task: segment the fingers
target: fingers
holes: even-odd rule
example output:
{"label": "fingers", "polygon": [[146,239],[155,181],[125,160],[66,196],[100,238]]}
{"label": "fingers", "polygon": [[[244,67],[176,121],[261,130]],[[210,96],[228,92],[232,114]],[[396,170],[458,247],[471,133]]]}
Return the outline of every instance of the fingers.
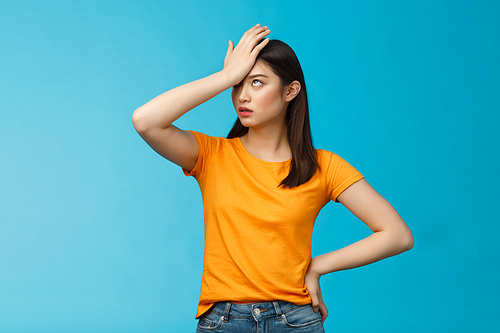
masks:
{"label": "fingers", "polygon": [[317,312],[320,308],[320,303],[318,298],[317,295],[310,292],[309,294],[310,294],[311,299],[312,303],[311,304],[314,312]]}
{"label": "fingers", "polygon": [[270,29],[266,26],[260,27],[260,23],[246,32],[242,37],[236,47],[247,49],[248,54],[253,52],[258,42],[263,38],[270,33]]}
{"label": "fingers", "polygon": [[251,35],[253,31],[254,32],[257,29],[261,28],[262,30],[262,27],[260,27],[260,23],[257,24],[245,32],[242,37],[238,43],[238,44],[245,38]]}
{"label": "fingers", "polygon": [[257,54],[268,44],[269,40],[269,38],[267,38],[265,39],[252,50],[252,54],[256,53]]}
{"label": "fingers", "polygon": [[321,314],[322,320],[323,323],[326,319],[328,315],[328,310],[324,302],[321,302],[320,307],[319,305],[319,310]]}
{"label": "fingers", "polygon": [[328,310],[325,304],[321,299],[320,301],[316,295],[314,295],[310,294],[312,302],[311,304],[314,312],[320,312],[322,318],[322,322],[324,322],[328,315]]}
{"label": "fingers", "polygon": [[254,49],[258,42],[270,33],[270,28],[269,30],[267,26],[263,26],[265,27],[261,27],[255,30],[253,34],[249,36],[248,41],[248,45],[249,43],[252,48],[252,50]]}
{"label": "fingers", "polygon": [[259,45],[259,43],[264,37],[270,33],[270,31],[267,26],[261,27],[259,23],[253,27],[244,33],[244,34],[236,46],[231,40],[228,42],[228,46],[224,63],[224,71],[229,74],[234,82],[240,82],[249,72],[254,64],[259,53],[262,49],[268,43],[268,39],[263,41]]}

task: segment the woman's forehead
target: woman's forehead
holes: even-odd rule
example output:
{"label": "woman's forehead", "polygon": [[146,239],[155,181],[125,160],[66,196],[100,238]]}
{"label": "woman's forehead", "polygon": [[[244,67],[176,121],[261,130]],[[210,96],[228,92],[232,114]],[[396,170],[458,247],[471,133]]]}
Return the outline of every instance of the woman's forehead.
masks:
{"label": "woman's forehead", "polygon": [[267,63],[259,59],[258,59],[252,68],[247,76],[248,77],[253,76],[259,74],[263,74],[268,77],[275,76],[277,76],[269,66]]}

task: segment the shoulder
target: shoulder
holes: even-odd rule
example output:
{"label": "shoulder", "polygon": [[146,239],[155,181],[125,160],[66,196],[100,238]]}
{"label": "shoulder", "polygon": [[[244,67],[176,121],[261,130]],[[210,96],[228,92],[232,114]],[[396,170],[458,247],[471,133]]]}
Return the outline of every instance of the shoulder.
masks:
{"label": "shoulder", "polygon": [[364,177],[357,169],[336,153],[329,151],[318,149],[317,152],[317,158],[320,168],[320,172],[327,184],[327,192],[330,199],[338,203],[337,196],[348,187]]}
{"label": "shoulder", "polygon": [[233,143],[235,139],[228,139],[224,137],[221,137],[209,135],[204,133],[192,130],[187,130],[187,132],[190,132],[195,138],[197,142],[199,147],[205,147],[209,146],[213,148],[221,147],[222,148],[225,144],[232,143]]}
{"label": "shoulder", "polygon": [[185,174],[189,176],[193,176],[198,179],[203,175],[207,167],[213,160],[214,157],[224,153],[225,152],[231,151],[231,149],[226,149],[233,145],[235,140],[222,137],[208,135],[204,133],[192,130],[187,130],[196,140],[198,147],[198,155],[195,166],[189,171],[185,170]]}
{"label": "shoulder", "polygon": [[340,162],[344,159],[337,154],[333,152],[327,150],[321,149],[316,149],[316,155],[318,163],[320,167],[327,167],[331,164],[339,163]]}
{"label": "shoulder", "polygon": [[205,140],[216,140],[223,139],[223,138],[215,136],[213,136],[197,131],[191,130],[187,130],[187,132],[191,133],[196,139]]}
{"label": "shoulder", "polygon": [[345,159],[339,155],[333,152],[321,149],[317,149],[316,154],[319,167],[322,173],[329,174],[350,174],[359,173],[359,171]]}

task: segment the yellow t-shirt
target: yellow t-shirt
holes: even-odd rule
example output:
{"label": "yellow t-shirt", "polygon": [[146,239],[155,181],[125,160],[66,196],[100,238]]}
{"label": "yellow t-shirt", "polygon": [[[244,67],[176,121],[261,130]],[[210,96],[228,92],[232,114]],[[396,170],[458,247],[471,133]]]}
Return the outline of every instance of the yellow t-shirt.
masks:
{"label": "yellow t-shirt", "polygon": [[194,176],[198,182],[201,190],[204,208],[205,240],[204,262],[200,297],[196,319],[208,310],[215,302],[226,301],[241,303],[282,300],[301,305],[312,302],[303,279],[311,259],[311,242],[314,222],[322,207],[355,182],[363,178],[362,174],[338,155],[324,150],[316,150],[320,168],[308,182],[292,189],[277,186],[288,175],[290,162],[269,162],[258,159],[249,153],[238,138],[229,139],[209,136],[198,132],[190,131],[196,138],[199,148],[199,156],[195,166],[190,172],[183,170],[187,176]]}

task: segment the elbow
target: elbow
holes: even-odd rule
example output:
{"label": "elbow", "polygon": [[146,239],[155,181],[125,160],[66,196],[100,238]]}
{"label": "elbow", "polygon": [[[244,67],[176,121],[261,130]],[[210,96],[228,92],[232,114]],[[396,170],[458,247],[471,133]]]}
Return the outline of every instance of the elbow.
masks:
{"label": "elbow", "polygon": [[144,133],[147,129],[146,124],[145,126],[144,116],[140,109],[141,108],[139,108],[135,110],[132,116],[132,122],[134,127],[138,133]]}
{"label": "elbow", "polygon": [[406,228],[398,228],[391,230],[387,232],[386,240],[390,256],[397,255],[407,251],[413,248],[414,244],[414,239],[412,233],[409,228],[405,227]]}
{"label": "elbow", "polygon": [[414,244],[414,240],[412,232],[411,232],[408,228],[405,233],[400,237],[400,243],[399,245],[401,252],[405,252],[413,248]]}

